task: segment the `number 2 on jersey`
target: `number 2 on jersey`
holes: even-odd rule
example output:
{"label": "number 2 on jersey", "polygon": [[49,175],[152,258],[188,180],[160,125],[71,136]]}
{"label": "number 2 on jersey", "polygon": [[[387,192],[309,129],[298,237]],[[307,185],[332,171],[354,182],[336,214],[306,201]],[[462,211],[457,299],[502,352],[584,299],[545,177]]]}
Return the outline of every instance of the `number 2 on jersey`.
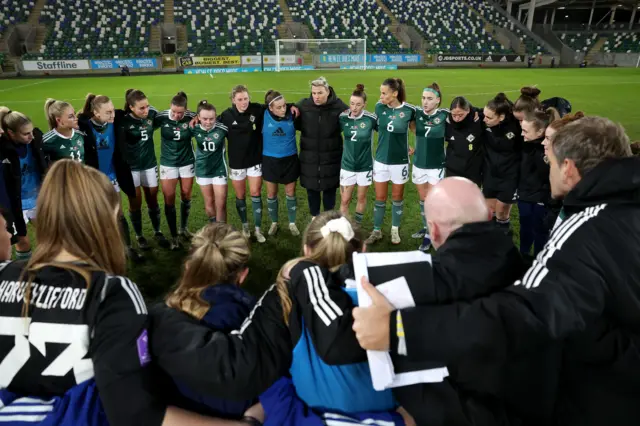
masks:
{"label": "number 2 on jersey", "polygon": [[354,142],[357,142],[356,136],[357,134],[357,132],[353,130],[351,131],[351,135],[352,135],[350,140]]}
{"label": "number 2 on jersey", "polygon": [[88,352],[88,343],[89,329],[88,325],[57,324],[51,323],[30,323],[30,318],[0,317],[0,336],[15,336],[15,345],[0,362],[0,388],[8,387],[11,382],[28,361],[31,355],[31,344],[45,357],[48,343],[68,344],[67,348],[60,353],[42,372],[42,376],[54,376],[63,377],[73,369],[77,384],[93,376],[93,365],[90,359],[83,359]]}

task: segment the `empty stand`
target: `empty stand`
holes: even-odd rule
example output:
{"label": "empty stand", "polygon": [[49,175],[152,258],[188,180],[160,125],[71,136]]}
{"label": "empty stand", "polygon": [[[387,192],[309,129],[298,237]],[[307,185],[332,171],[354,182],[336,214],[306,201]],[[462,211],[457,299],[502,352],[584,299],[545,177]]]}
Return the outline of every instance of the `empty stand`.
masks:
{"label": "empty stand", "polygon": [[35,4],[35,0],[24,1],[26,0],[0,0],[0,35],[2,35],[9,25],[13,25],[24,22],[28,19],[31,10]]}
{"label": "empty stand", "polygon": [[187,25],[188,37],[188,49],[185,53],[199,55],[211,54],[228,55],[255,54],[260,52],[260,38],[263,39],[265,53],[272,54],[275,50],[275,41],[278,37],[277,26],[282,20],[282,13],[277,0],[220,0],[214,4],[197,2],[190,0],[175,0],[174,5],[176,22]]}
{"label": "empty stand", "polygon": [[594,45],[599,37],[597,33],[562,33],[559,37],[562,41],[565,44],[571,48],[579,52],[586,53],[591,50]]}

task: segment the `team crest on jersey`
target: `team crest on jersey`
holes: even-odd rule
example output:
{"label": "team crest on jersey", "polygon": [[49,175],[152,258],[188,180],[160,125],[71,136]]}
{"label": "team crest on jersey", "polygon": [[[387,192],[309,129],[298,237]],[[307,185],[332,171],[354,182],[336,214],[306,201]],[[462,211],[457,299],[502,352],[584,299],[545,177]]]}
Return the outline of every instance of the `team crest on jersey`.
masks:
{"label": "team crest on jersey", "polygon": [[439,117],[437,117],[434,119],[434,123],[437,125],[440,124],[441,120]]}
{"label": "team crest on jersey", "polygon": [[512,132],[508,132],[506,135],[507,139],[513,139],[515,136],[516,135]]}
{"label": "team crest on jersey", "polygon": [[466,138],[470,143],[473,142],[475,140],[475,136],[472,134],[471,134]]}
{"label": "team crest on jersey", "polygon": [[151,126],[152,124],[152,120],[148,119],[147,121],[146,119],[147,126]]}
{"label": "team crest on jersey", "polygon": [[187,129],[188,125],[187,123],[184,123],[182,126],[183,129]]}
{"label": "team crest on jersey", "polygon": [[364,122],[360,124],[360,127],[363,129],[367,128],[366,127],[366,125]]}
{"label": "team crest on jersey", "polygon": [[252,121],[252,124],[255,120],[255,116],[251,115],[250,115],[249,119],[251,123]]}
{"label": "team crest on jersey", "polygon": [[219,139],[219,134],[215,133],[213,136],[214,139]]}
{"label": "team crest on jersey", "polygon": [[403,112],[400,112],[399,115],[400,118],[404,118],[404,116],[405,116]]}

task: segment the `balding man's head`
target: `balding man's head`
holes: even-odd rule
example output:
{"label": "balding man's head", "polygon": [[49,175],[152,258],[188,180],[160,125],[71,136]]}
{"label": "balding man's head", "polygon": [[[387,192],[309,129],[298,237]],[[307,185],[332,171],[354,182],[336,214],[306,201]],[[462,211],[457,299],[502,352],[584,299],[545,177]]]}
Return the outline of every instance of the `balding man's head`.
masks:
{"label": "balding man's head", "polygon": [[428,222],[433,246],[437,249],[444,243],[452,232],[467,223],[490,221],[490,213],[486,205],[485,200],[479,188],[468,179],[459,177],[451,177],[444,179],[432,188],[425,201],[425,212]]}

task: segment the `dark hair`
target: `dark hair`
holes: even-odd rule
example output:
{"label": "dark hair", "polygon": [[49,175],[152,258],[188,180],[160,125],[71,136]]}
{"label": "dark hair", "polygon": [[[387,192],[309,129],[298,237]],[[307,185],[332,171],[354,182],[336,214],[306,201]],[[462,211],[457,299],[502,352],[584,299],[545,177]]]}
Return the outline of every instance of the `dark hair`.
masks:
{"label": "dark hair", "polygon": [[466,111],[470,111],[472,106],[470,102],[464,97],[463,96],[459,96],[454,98],[450,106],[450,111],[451,111],[456,108],[458,108],[462,109]]}
{"label": "dark hair", "polygon": [[533,87],[523,87],[520,91],[521,95],[516,101],[513,107],[513,112],[522,112],[529,113],[543,109],[538,98],[541,92],[539,88]]}
{"label": "dark hair", "polygon": [[435,90],[438,94],[439,99],[440,97],[440,102],[438,103],[438,107],[441,105],[442,101],[442,94],[441,90],[439,86],[436,82],[434,82],[424,88],[429,89]]}
{"label": "dark hair", "polygon": [[173,105],[179,107],[187,108],[187,96],[185,92],[181,91],[180,91],[172,98],[171,105]]}
{"label": "dark hair", "polygon": [[524,120],[532,123],[534,127],[535,131],[545,130],[551,123],[560,118],[559,112],[554,108],[551,107],[544,111],[537,111],[531,112],[526,114]]}
{"label": "dark hair", "polygon": [[199,113],[204,110],[206,111],[210,111],[217,112],[215,106],[211,104],[206,100],[202,100],[198,103],[197,110],[197,114],[201,114]]}
{"label": "dark hair", "polygon": [[352,96],[354,96],[362,98],[365,103],[367,99],[367,96],[365,90],[365,86],[362,84],[357,84],[355,89],[352,93]]}
{"label": "dark hair", "polygon": [[503,115],[506,117],[512,114],[513,110],[513,103],[509,100],[505,94],[501,92],[497,94],[494,98],[487,103],[486,107],[491,110],[495,112],[498,116]]}
{"label": "dark hair", "polygon": [[640,141],[637,141],[632,143],[631,144],[630,146],[632,154],[635,156],[640,156]]}
{"label": "dark hair", "polygon": [[266,92],[265,97],[265,104],[266,104],[268,108],[269,106],[276,98],[281,97],[282,97],[281,93],[275,90],[271,89]]}
{"label": "dark hair", "polygon": [[99,108],[103,105],[108,103],[111,101],[109,97],[102,95],[97,95],[89,93],[86,98],[82,113],[84,115],[88,117],[94,117],[94,111]]}
{"label": "dark hair", "polygon": [[383,81],[382,85],[387,86],[393,91],[397,91],[398,93],[397,98],[399,102],[403,103],[406,99],[406,92],[405,85],[402,79],[398,78],[388,78]]}
{"label": "dark hair", "polygon": [[131,106],[135,106],[136,103],[141,101],[147,99],[146,95],[142,91],[135,89],[128,89],[125,94],[125,100],[126,100],[124,108],[125,113],[131,113]]}

